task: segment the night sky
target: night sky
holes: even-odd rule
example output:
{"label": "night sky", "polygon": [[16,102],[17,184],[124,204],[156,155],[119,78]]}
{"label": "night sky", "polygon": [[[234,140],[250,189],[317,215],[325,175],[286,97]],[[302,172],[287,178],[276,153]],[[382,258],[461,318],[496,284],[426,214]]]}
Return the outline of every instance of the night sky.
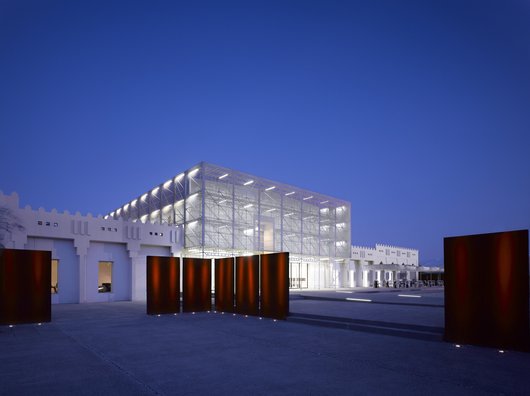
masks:
{"label": "night sky", "polygon": [[244,1],[183,2],[171,1],[0,1],[0,189],[5,193],[18,191],[23,206],[104,214],[202,160],[352,201],[352,244],[371,245],[377,242],[419,248],[422,263],[442,264],[444,236],[530,228],[530,1],[487,1]]}

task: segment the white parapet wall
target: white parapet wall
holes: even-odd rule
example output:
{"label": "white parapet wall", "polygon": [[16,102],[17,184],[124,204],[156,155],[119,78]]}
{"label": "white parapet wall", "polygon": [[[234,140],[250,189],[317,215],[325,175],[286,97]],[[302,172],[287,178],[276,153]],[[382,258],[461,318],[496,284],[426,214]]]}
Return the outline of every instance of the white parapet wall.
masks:
{"label": "white parapet wall", "polygon": [[383,244],[376,244],[375,247],[356,246],[352,246],[351,251],[351,260],[353,261],[355,269],[355,282],[356,286],[365,287],[374,287],[376,280],[378,285],[392,285],[397,284],[401,281],[411,281],[416,280],[418,276],[419,260],[419,251],[415,249]]}
{"label": "white parapet wall", "polygon": [[[67,211],[59,212],[55,209],[46,212],[43,208],[35,210],[28,206],[20,209],[18,196],[15,192],[7,196],[0,191],[0,207],[7,209],[5,219],[0,219],[7,227],[0,228],[0,243],[6,248],[37,250],[50,250],[57,269],[55,274],[57,283],[52,289],[52,303],[74,303],[131,300],[146,300],[146,255],[177,256],[181,254],[183,243],[183,233],[181,227],[159,224],[144,224],[118,219],[108,219],[90,214],[82,215],[78,212],[72,215]],[[100,284],[103,276],[112,285],[108,291]]]}

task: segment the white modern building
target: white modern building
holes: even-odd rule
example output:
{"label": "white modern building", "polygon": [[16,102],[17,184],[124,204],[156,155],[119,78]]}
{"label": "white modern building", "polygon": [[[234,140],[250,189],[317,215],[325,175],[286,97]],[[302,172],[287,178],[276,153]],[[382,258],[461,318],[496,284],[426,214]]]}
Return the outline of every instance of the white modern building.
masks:
{"label": "white modern building", "polygon": [[106,220],[101,216],[94,217],[90,214],[83,216],[79,213],[71,214],[66,211],[62,213],[55,210],[48,212],[41,208],[34,210],[30,207],[20,208],[18,194],[4,195],[0,190],[0,206],[8,209],[21,228],[13,227],[11,231],[0,233],[0,243],[7,248],[35,250],[47,250],[52,252],[52,303],[68,303],[101,302],[128,300],[145,300],[146,288],[146,255],[177,256],[182,250],[180,230],[166,224],[140,224],[124,220]]}
{"label": "white modern building", "polygon": [[405,281],[414,281],[418,279],[419,259],[419,250],[380,244],[376,244],[374,248],[370,247],[352,246],[351,251],[351,258],[355,266],[356,272],[356,285],[362,287],[372,287],[376,284],[383,286],[393,286],[394,282]]}
{"label": "white modern building", "polygon": [[130,220],[135,223],[154,224],[168,224],[182,231],[184,237],[182,254],[186,257],[223,257],[285,251],[290,253],[290,284],[292,288],[324,288],[348,286],[352,284],[350,259],[351,235],[351,204],[347,201],[235,170],[201,162],[123,204],[107,215],[108,218]]}
{"label": "white modern building", "polygon": [[417,250],[381,245],[371,248],[351,246],[351,204],[347,201],[223,167],[201,162],[122,205],[105,216],[34,209],[28,206],[20,208],[18,194],[5,195],[0,191],[0,207],[6,208],[22,227],[14,227],[8,232],[0,232],[0,244],[8,248],[36,250],[48,250],[52,252],[52,303],[73,303],[127,300],[145,300],[146,286],[146,255],[213,258],[285,251],[290,253],[290,287],[294,289],[311,289],[373,286],[376,279],[380,282],[401,279],[415,280],[417,276],[419,254]]}

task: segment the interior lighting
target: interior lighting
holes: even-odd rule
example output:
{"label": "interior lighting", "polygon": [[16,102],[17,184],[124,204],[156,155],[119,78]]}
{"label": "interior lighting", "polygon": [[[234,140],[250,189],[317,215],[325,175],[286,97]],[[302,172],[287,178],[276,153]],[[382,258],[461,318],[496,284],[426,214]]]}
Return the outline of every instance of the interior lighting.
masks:
{"label": "interior lighting", "polygon": [[217,178],[221,180],[227,177],[228,176],[230,175],[227,173],[225,174],[224,174],[218,177],[220,178]]}
{"label": "interior lighting", "polygon": [[163,184],[163,188],[165,189],[169,189],[167,188],[171,185],[172,181],[171,179],[167,181]]}
{"label": "interior lighting", "polygon": [[182,173],[178,175],[174,178],[175,183],[176,182],[177,182],[183,178],[184,177],[184,173]]}
{"label": "interior lighting", "polygon": [[421,298],[421,296],[419,295],[414,295],[402,294],[398,294],[399,297],[417,298]]}
{"label": "interior lighting", "polygon": [[314,196],[311,196],[303,198],[304,201],[307,200],[314,198],[312,197]]}
{"label": "interior lighting", "polygon": [[246,186],[251,184],[254,183],[254,180],[250,180],[246,182],[242,185]]}
{"label": "interior lighting", "polygon": [[253,206],[253,204],[248,204],[243,207],[246,209],[247,209]]}
{"label": "interior lighting", "polygon": [[325,201],[320,202],[320,204],[324,204],[329,202],[329,200],[325,200]]}
{"label": "interior lighting", "polygon": [[293,190],[292,192],[286,193],[285,196],[289,196],[295,194],[295,193]]}
{"label": "interior lighting", "polygon": [[345,299],[349,301],[366,302],[372,302],[372,300],[370,299],[354,298],[347,298]]}
{"label": "interior lighting", "polygon": [[270,187],[265,189],[265,191],[270,191],[276,188],[276,186],[272,186]]}

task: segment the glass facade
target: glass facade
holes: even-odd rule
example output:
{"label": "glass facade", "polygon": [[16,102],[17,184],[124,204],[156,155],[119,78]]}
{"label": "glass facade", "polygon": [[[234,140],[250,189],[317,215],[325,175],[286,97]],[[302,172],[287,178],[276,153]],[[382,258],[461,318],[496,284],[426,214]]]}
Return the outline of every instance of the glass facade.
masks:
{"label": "glass facade", "polygon": [[339,275],[342,267],[349,265],[351,240],[350,203],[345,201],[208,163],[201,163],[135,199],[108,215],[114,218],[122,218],[135,221],[172,224],[184,228],[183,257],[221,257],[283,251],[290,252],[290,280],[292,288],[323,288],[341,286]]}

